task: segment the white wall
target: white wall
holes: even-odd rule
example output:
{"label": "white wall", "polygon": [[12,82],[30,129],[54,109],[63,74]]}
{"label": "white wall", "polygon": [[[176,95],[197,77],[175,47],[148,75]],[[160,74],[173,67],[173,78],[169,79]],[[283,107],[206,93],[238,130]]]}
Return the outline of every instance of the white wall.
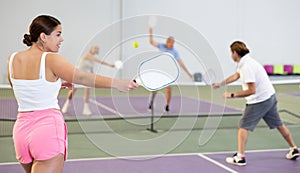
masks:
{"label": "white wall", "polygon": [[[6,68],[5,66],[8,55],[15,51],[21,50],[26,48],[22,41],[23,35],[28,32],[28,27],[33,18],[40,14],[50,14],[59,18],[63,25],[63,35],[65,40],[62,45],[60,53],[68,59],[74,66],[78,61],[83,49],[90,40],[96,33],[112,23],[120,19],[120,15],[126,18],[138,15],[153,14],[168,16],[184,22],[197,29],[208,41],[214,50],[224,71],[224,75],[228,75],[235,71],[236,66],[232,61],[230,57],[229,46],[232,41],[237,39],[245,41],[250,49],[252,56],[263,64],[284,64],[288,63],[295,64],[300,64],[298,54],[300,35],[300,24],[299,20],[300,16],[300,1],[296,0],[188,0],[82,0],[54,0],[50,1],[42,0],[2,0],[0,3],[0,15],[1,29],[0,36],[1,40],[0,45],[0,83],[5,81],[2,74],[5,74]],[[182,57],[191,71],[196,71],[192,61],[185,57],[183,52]],[[111,71],[105,71],[106,74]]]}
{"label": "white wall", "polygon": [[[179,20],[181,20],[194,27],[206,38],[213,48],[224,70],[225,76],[229,75],[235,71],[236,66],[232,61],[230,56],[229,45],[235,40],[240,40],[245,41],[249,48],[253,57],[263,64],[300,64],[300,60],[298,56],[298,51],[300,47],[298,43],[300,39],[300,24],[299,20],[300,16],[300,1],[296,0],[205,0],[153,0],[149,1],[133,0],[126,0],[124,8],[124,16],[126,17],[144,14],[156,14],[173,17]],[[188,58],[184,59],[188,66],[192,66]]]}
{"label": "white wall", "polygon": [[1,37],[0,46],[0,83],[7,82],[3,77],[6,72],[6,62],[7,58],[12,52],[27,49],[26,45],[22,43],[23,35],[28,32],[28,29],[31,22],[35,17],[41,14],[49,14],[55,16],[61,21],[63,28],[63,34],[64,42],[63,42],[60,50],[60,54],[67,58],[69,62],[75,65],[78,61],[83,50],[86,45],[94,35],[112,22],[120,19],[120,5],[119,0],[40,0],[0,0],[0,18],[1,26],[0,39]]}

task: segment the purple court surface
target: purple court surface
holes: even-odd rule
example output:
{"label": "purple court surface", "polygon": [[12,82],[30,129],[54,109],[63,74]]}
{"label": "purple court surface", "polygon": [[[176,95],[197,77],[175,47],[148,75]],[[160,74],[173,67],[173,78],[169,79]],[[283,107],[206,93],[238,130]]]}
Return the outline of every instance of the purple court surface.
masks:
{"label": "purple court surface", "polygon": [[296,97],[300,97],[300,93],[287,93],[284,95]]}
{"label": "purple court surface", "polygon": [[[197,173],[201,172],[210,173],[300,173],[300,160],[293,161],[285,159],[286,150],[271,150],[269,151],[252,151],[247,154],[247,165],[241,167],[225,163],[225,158],[231,155],[233,153],[221,153],[199,154],[190,154],[168,155],[157,157],[151,156],[131,157],[126,159],[114,158],[85,159],[79,160],[69,160],[65,162],[64,173],[131,173],[187,173]],[[17,163],[2,163],[0,166],[0,172],[11,173],[21,173],[23,168]]]}
{"label": "purple court surface", "polygon": [[[123,116],[138,116],[151,115],[147,109],[149,104],[149,98],[145,96],[133,96],[131,97],[99,97],[90,99],[90,108],[92,112],[91,116],[95,116],[95,117],[100,115],[105,117],[122,115]],[[214,113],[219,114],[225,113],[226,114],[232,113],[234,114],[241,113],[241,110],[200,100],[192,98],[181,96],[173,96],[171,102],[169,115],[193,115]],[[17,115],[17,104],[15,99],[0,99],[1,105],[0,103],[1,109],[0,118],[4,118],[15,119]],[[83,104],[83,98],[74,98],[71,102],[67,113],[65,114],[66,118],[71,118],[77,116],[79,117],[82,116]],[[154,106],[155,114],[159,115],[163,114],[164,107],[165,105],[164,101],[164,97],[159,96],[155,99]],[[63,103],[64,105],[65,98],[59,98],[59,103],[62,108]]]}

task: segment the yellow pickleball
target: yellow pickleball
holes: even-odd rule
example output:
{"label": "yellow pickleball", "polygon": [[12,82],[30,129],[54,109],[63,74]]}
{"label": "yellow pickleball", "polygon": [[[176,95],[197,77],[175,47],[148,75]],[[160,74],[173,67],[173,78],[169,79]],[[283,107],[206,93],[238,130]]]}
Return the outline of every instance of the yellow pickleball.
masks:
{"label": "yellow pickleball", "polygon": [[132,44],[134,48],[138,48],[139,45],[138,42],[134,41]]}

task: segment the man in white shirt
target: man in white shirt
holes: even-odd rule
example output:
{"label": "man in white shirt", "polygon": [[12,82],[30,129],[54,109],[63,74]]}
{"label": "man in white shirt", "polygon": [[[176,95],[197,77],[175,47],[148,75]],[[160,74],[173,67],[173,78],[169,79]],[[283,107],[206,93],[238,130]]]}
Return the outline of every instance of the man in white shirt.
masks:
{"label": "man in white shirt", "polygon": [[215,83],[212,85],[215,89],[235,81],[241,79],[243,91],[233,93],[229,92],[226,92],[222,95],[226,98],[238,98],[245,97],[246,101],[247,101],[245,110],[239,123],[238,134],[238,149],[237,153],[233,155],[233,157],[226,158],[226,161],[229,163],[241,166],[246,165],[245,152],[245,148],[248,137],[248,131],[253,131],[260,120],[263,119],[269,127],[270,129],[277,128],[280,133],[290,146],[290,150],[286,157],[287,159],[294,160],[299,157],[299,153],[298,149],[295,145],[291,134],[288,129],[283,123],[279,116],[277,108],[277,99],[275,94],[275,90],[272,85],[266,72],[262,66],[255,60],[248,55],[249,50],[243,42],[239,41],[236,41],[230,45],[233,60],[238,63],[237,72],[232,75],[220,83]]}

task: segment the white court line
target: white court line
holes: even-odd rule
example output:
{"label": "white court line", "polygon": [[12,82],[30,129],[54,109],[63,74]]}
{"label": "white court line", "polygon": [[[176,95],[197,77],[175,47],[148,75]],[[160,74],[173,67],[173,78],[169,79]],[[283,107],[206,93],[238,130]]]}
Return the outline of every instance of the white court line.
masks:
{"label": "white court line", "polygon": [[16,165],[21,163],[17,162],[2,162],[4,163],[0,163],[0,166],[11,165]]}
{"label": "white court line", "polygon": [[[283,149],[270,149],[254,150],[247,150],[246,153],[254,153],[265,152],[269,152],[284,151],[289,151],[289,149],[287,148]],[[205,152],[200,154],[203,154],[207,155],[214,154],[233,154],[237,151],[236,150],[234,151],[228,151],[212,152]]]}
{"label": "white court line", "polygon": [[226,170],[231,173],[238,173],[238,172],[220,163],[215,160],[212,159],[202,154],[199,154],[197,155],[208,161]]}
{"label": "white court line", "polygon": [[96,101],[97,100],[92,99],[89,101],[97,105],[98,106],[99,106],[104,109],[112,113],[120,116],[123,117],[123,115],[119,112],[112,108],[101,103]]}
{"label": "white court line", "polygon": [[[170,154],[152,155],[147,155],[129,156],[111,157],[92,158],[71,159],[67,159],[66,162],[83,161],[103,160],[122,159],[131,159],[138,158],[163,157],[189,156],[202,155],[216,154],[220,154],[233,153],[237,151],[222,151],[220,152],[213,152],[195,153],[178,153]],[[288,151],[288,149],[267,149],[265,150],[249,150],[246,152],[252,153],[259,152],[263,152],[282,151]],[[0,163],[0,167],[2,165],[8,165],[19,164],[19,162],[2,162],[4,163]]]}
{"label": "white court line", "polygon": [[[136,159],[151,158],[149,159],[156,157],[168,157],[185,156],[196,156],[200,153],[178,153],[174,154],[165,154],[157,155],[159,154],[149,155],[145,155],[129,156],[125,156],[107,157],[93,158],[89,158],[71,159],[67,159],[66,162],[90,161],[96,161],[107,160],[124,159]],[[2,162],[4,163],[0,163],[0,167],[2,165],[10,165],[19,164],[19,162]]]}

